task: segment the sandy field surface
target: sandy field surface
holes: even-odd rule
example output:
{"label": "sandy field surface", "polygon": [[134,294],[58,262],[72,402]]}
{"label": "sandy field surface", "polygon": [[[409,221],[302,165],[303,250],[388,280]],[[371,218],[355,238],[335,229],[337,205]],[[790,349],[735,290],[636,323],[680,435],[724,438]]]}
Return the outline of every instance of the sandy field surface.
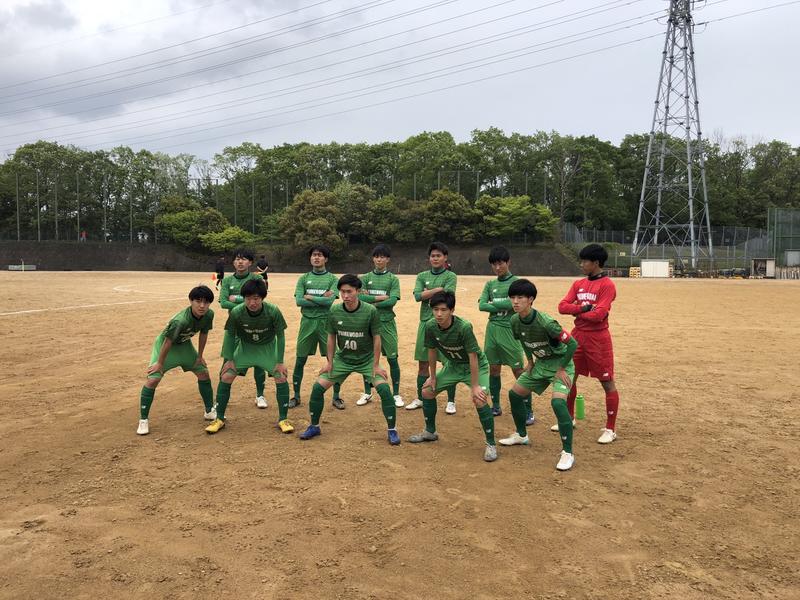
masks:
{"label": "sandy field surface", "polygon": [[[194,376],[172,371],[158,389],[150,417],[151,435],[137,437],[138,402],[153,339],[185,301],[189,289],[207,275],[184,273],[0,272],[1,396],[5,411],[0,427],[0,598],[470,598],[634,598],[800,598],[799,422],[800,282],[725,280],[617,280],[618,298],[611,315],[621,399],[617,441],[605,447],[595,443],[605,418],[602,389],[596,381],[580,379],[588,414],[575,433],[576,467],[564,474],[554,470],[560,448],[548,397],[536,398],[530,447],[499,448],[499,461],[484,464],[482,434],[466,388],[459,388],[457,415],[438,415],[440,442],[416,446],[404,440],[423,426],[422,411],[398,411],[402,446],[388,446],[379,403],[355,406],[362,384],[352,376],[343,387],[346,411],[333,410],[327,393],[322,436],[306,443],[277,431],[273,382],[267,383],[268,410],[256,409],[252,377],[234,383],[227,427],[217,436],[207,436]],[[411,296],[413,277],[403,276],[399,318],[403,395],[413,397],[416,365],[411,361],[419,307]],[[299,312],[291,299],[297,275],[272,275],[270,300],[281,306],[288,321],[287,364],[292,365]],[[459,277],[457,314],[472,320],[482,341],[486,318],[477,311],[477,298],[487,277]],[[553,315],[571,280],[540,277],[536,307]],[[307,396],[322,358],[309,359],[301,406],[289,412],[299,432],[307,423]],[[225,313],[220,307],[206,354],[215,386]],[[506,394],[513,376],[505,369],[503,415],[495,423],[501,436],[513,430]]]}

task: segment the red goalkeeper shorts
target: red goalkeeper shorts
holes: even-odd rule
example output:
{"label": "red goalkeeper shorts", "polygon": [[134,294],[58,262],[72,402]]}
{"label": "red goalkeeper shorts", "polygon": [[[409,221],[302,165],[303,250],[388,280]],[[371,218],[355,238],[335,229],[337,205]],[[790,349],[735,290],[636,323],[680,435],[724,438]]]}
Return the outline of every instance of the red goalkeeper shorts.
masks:
{"label": "red goalkeeper shorts", "polygon": [[573,329],[571,334],[577,341],[579,345],[573,357],[576,374],[595,378],[601,381],[609,381],[614,379],[614,366],[613,347],[611,335],[608,329],[596,331],[584,331]]}

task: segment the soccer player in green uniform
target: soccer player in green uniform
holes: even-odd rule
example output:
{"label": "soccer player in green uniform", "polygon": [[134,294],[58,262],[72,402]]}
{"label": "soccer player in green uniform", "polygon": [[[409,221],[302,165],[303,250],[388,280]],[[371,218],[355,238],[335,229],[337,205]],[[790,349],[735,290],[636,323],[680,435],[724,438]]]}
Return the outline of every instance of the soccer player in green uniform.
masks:
{"label": "soccer player in green uniform", "polygon": [[[501,384],[501,370],[503,364],[510,367],[515,377],[519,377],[523,370],[523,354],[519,342],[513,338],[510,327],[510,322],[513,311],[508,295],[508,287],[519,278],[510,272],[510,253],[504,246],[496,246],[489,252],[488,261],[497,278],[486,283],[479,300],[479,310],[490,313],[485,335],[484,351],[490,365],[490,389],[493,416],[500,416],[502,412],[500,400]],[[530,395],[526,399],[527,412],[526,424],[531,426],[534,422],[531,399]]]}
{"label": "soccer player in green uniform", "polygon": [[299,437],[303,440],[308,440],[321,434],[319,423],[323,409],[325,391],[336,383],[340,384],[352,373],[357,373],[369,379],[381,398],[381,405],[388,429],[388,440],[391,445],[400,445],[400,438],[396,428],[396,407],[388,384],[386,371],[380,366],[382,326],[377,308],[358,299],[363,282],[355,275],[347,274],[339,279],[337,285],[342,302],[332,307],[326,320],[327,340],[327,362],[312,390],[309,404],[311,424]]}
{"label": "soccer player in green uniform", "polygon": [[[143,435],[149,434],[149,413],[154,397],[156,388],[166,372],[176,367],[181,367],[184,372],[191,371],[197,376],[199,391],[205,407],[205,420],[212,420],[216,418],[216,412],[213,405],[213,392],[207,367],[203,354],[207,342],[208,332],[212,329],[214,313],[210,306],[214,299],[213,292],[206,286],[199,286],[192,289],[189,294],[190,306],[182,310],[172,317],[166,327],[157,337],[153,345],[146,381],[140,393],[140,418],[136,434]],[[196,351],[190,339],[198,332],[198,350]]]}
{"label": "soccer player in green uniform", "polygon": [[528,359],[527,367],[509,392],[509,399],[516,431],[506,438],[499,440],[500,445],[510,446],[529,443],[526,427],[526,416],[525,397],[533,392],[540,396],[552,383],[552,394],[551,405],[557,418],[562,444],[562,451],[556,468],[561,471],[569,470],[574,465],[573,442],[573,423],[567,407],[567,398],[576,374],[572,358],[578,346],[577,341],[554,319],[545,313],[535,310],[532,305],[537,293],[536,287],[528,279],[518,279],[509,286],[508,292],[515,314],[511,319],[511,330],[515,339],[519,340]]}
{"label": "soccer player in green uniform", "polygon": [[265,282],[260,277],[244,283],[240,291],[245,301],[231,310],[226,327],[235,342],[235,349],[231,358],[226,360],[221,370],[217,393],[217,418],[206,427],[206,433],[215,434],[225,426],[225,414],[230,396],[231,386],[237,375],[244,376],[250,367],[258,367],[275,379],[277,401],[279,412],[278,426],[283,433],[290,433],[295,430],[287,417],[289,393],[286,368],[284,364],[285,336],[286,323],[280,310],[276,305],[264,301],[267,291]]}
{"label": "soccer player in green uniform", "polygon": [[[455,294],[449,291],[435,292],[429,302],[434,317],[425,324],[424,345],[428,353],[429,377],[424,383],[422,391],[425,430],[408,438],[411,443],[418,443],[438,440],[435,421],[437,409],[436,396],[441,390],[453,388],[459,383],[468,384],[485,435],[486,445],[484,460],[490,463],[498,458],[494,435],[494,418],[490,407],[487,403],[487,393],[489,381],[489,364],[474,335],[471,323],[453,314],[455,306]],[[440,354],[444,356],[443,368],[437,372],[436,365]]]}
{"label": "soccer player in green uniform", "polygon": [[[444,243],[435,241],[428,247],[428,255],[431,269],[418,273],[413,292],[415,301],[420,302],[420,321],[418,327],[414,357],[418,362],[417,389],[417,397],[405,407],[408,411],[423,407],[422,394],[422,387],[429,375],[428,352],[425,346],[425,326],[434,317],[428,301],[438,292],[447,291],[455,294],[457,282],[457,275],[447,268],[449,250]],[[446,414],[455,414],[456,410],[455,399],[455,388],[447,390],[448,398],[446,409]]]}
{"label": "soccer player in green uniform", "polygon": [[[241,290],[245,283],[251,280],[262,280],[261,274],[251,273],[250,269],[254,261],[254,253],[249,250],[241,248],[234,251],[233,259],[234,273],[223,278],[219,299],[221,306],[230,312],[235,307],[242,304],[244,300]],[[268,407],[264,392],[266,374],[260,367],[256,367],[253,371],[256,388],[256,395],[255,402],[257,407],[263,409]],[[232,360],[235,346],[233,337],[226,325],[224,333],[221,355],[224,361]]]}
{"label": "soccer player in green uniform", "polygon": [[[301,404],[301,397],[300,393],[304,368],[309,356],[315,355],[318,347],[321,356],[326,357],[327,344],[326,320],[333,302],[337,297],[337,277],[328,271],[326,266],[330,256],[330,250],[324,245],[313,245],[308,252],[312,270],[299,278],[295,290],[295,301],[297,306],[301,308],[301,318],[296,347],[296,359],[292,375],[293,395],[289,402],[289,407],[292,408]],[[333,394],[333,407],[344,410],[345,406],[339,395],[340,385],[336,383]]]}
{"label": "soccer player in green uniform", "polygon": [[[387,269],[391,254],[390,248],[384,244],[377,244],[372,253],[374,269],[368,273],[360,276],[364,288],[358,298],[377,307],[381,323],[381,343],[382,353],[387,359],[391,376],[395,407],[404,407],[404,402],[399,392],[400,386],[400,369],[398,359],[398,336],[393,307],[400,298],[400,286],[398,277]],[[372,400],[372,387],[368,378],[364,377],[364,392],[356,402],[357,406],[364,405]]]}

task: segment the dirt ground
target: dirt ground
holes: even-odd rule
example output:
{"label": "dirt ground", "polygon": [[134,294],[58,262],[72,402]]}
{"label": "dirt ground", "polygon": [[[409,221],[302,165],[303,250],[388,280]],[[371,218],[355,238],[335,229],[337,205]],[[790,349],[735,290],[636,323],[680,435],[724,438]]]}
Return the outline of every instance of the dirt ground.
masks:
{"label": "dirt ground", "polygon": [[[202,275],[185,273],[0,272],[1,394],[6,416],[0,422],[0,598],[477,598],[798,598],[800,396],[797,389],[800,348],[800,282],[721,280],[619,280],[612,318],[621,400],[617,442],[605,447],[595,443],[605,418],[600,384],[581,379],[588,414],[575,433],[576,466],[568,473],[554,471],[559,445],[548,397],[537,399],[531,447],[501,448],[497,463],[482,462],[482,435],[465,387],[459,390],[457,415],[439,414],[440,442],[415,446],[404,439],[422,428],[422,411],[398,411],[401,447],[389,447],[378,403],[355,407],[361,384],[353,377],[342,388],[348,409],[336,412],[326,398],[322,436],[308,443],[277,432],[273,383],[268,382],[269,409],[256,409],[252,377],[234,383],[227,428],[214,437],[206,435],[194,376],[171,371],[156,393],[149,436],[137,437],[138,399],[153,339]],[[403,276],[399,318],[403,397],[412,399],[416,375],[412,355],[418,307],[410,295],[413,277]],[[272,275],[270,299],[281,307],[288,320],[287,363],[292,365],[299,312],[291,301],[296,275]],[[482,340],[485,322],[475,302],[486,278],[460,277],[457,313],[472,320]],[[537,307],[552,315],[570,280],[539,277]],[[217,370],[225,311],[219,309],[206,356]],[[313,376],[307,366],[303,406],[289,412],[299,431],[307,422],[307,399]],[[496,429],[501,435],[513,430],[506,399]],[[504,370],[504,397],[512,376]],[[308,362],[316,371],[323,362],[319,357]]]}

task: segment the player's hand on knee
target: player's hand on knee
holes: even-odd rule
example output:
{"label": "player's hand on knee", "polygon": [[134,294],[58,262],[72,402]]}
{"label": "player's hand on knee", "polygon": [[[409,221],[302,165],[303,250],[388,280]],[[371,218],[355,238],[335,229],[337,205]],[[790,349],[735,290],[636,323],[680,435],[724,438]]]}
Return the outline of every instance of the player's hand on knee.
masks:
{"label": "player's hand on knee", "polygon": [[329,361],[320,369],[319,374],[320,375],[327,373],[330,373],[332,370],[332,362]]}
{"label": "player's hand on knee", "polygon": [[472,387],[472,398],[473,402],[476,407],[480,407],[486,405],[487,401],[487,397],[486,393],[480,385]]}
{"label": "player's hand on knee", "polygon": [[572,386],[572,381],[568,374],[564,368],[559,368],[556,372],[555,376],[555,380],[561,382],[569,390]]}
{"label": "player's hand on knee", "polygon": [[199,356],[195,362],[194,365],[196,367],[200,366],[207,367],[207,364],[205,360],[202,356]]}
{"label": "player's hand on knee", "polygon": [[379,366],[381,365],[374,365],[373,368],[373,380],[377,377],[381,378],[385,380],[387,379],[387,374],[386,370],[381,367]]}
{"label": "player's hand on knee", "polygon": [[147,370],[147,374],[149,375],[161,371],[163,367],[162,363],[158,362],[156,362],[149,366]]}
{"label": "player's hand on knee", "polygon": [[288,378],[288,373],[286,368],[284,364],[283,363],[279,363],[274,367],[274,372],[278,374],[284,379]]}

